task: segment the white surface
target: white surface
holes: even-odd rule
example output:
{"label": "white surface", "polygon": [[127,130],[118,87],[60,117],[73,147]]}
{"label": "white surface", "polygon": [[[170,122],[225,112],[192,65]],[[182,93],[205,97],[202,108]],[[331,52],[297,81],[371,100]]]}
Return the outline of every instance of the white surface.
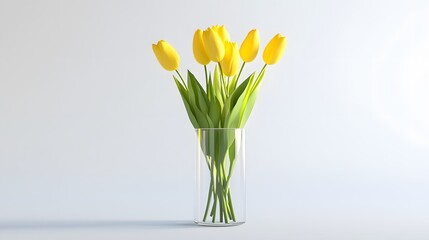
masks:
{"label": "white surface", "polygon": [[[429,239],[429,209],[429,93],[429,3],[425,1],[332,1],[182,1],[0,1],[0,239],[198,239],[263,239]],[[241,42],[249,29],[259,28],[263,45],[277,32],[285,34],[290,41],[284,57],[277,65],[268,69],[260,96],[247,126],[247,158],[248,222],[241,227],[216,229],[192,226],[195,147],[194,134],[170,75],[158,66],[150,45],[161,38],[170,42],[181,54],[183,74],[188,67],[202,77],[202,69],[192,58],[191,46],[194,29],[225,23],[234,40]],[[259,69],[262,63],[260,58],[247,69]]]}

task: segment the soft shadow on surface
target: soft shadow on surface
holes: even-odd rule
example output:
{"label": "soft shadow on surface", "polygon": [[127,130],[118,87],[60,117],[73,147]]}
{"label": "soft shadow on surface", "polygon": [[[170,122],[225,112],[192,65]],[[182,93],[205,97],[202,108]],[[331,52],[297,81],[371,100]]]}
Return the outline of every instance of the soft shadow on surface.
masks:
{"label": "soft shadow on surface", "polygon": [[199,228],[194,222],[186,220],[115,220],[75,220],[69,221],[59,220],[57,221],[0,221],[0,231],[5,230],[16,230],[37,229],[41,229],[45,230],[50,229],[87,229],[98,228],[113,229],[117,228],[130,229],[167,229],[190,228]]}

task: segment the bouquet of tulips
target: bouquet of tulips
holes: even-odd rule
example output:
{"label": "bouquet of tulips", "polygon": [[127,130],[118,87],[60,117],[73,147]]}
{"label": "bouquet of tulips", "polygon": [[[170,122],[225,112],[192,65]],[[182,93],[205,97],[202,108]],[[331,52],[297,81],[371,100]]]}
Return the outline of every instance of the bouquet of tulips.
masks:
{"label": "bouquet of tulips", "polygon": [[[263,53],[263,59],[265,63],[257,75],[255,71],[240,82],[240,77],[245,65],[255,59],[258,53],[260,41],[258,30],[251,30],[246,37],[239,48],[236,42],[230,41],[229,34],[224,26],[213,26],[203,30],[196,30],[193,39],[193,53],[196,61],[204,66],[205,89],[192,72],[187,71],[186,82],[178,70],[180,62],[179,56],[175,49],[165,41],[161,40],[156,44],[151,45],[157,59],[162,67],[169,71],[174,71],[178,76],[172,75],[182,99],[189,118],[195,129],[210,128],[243,128],[253,108],[267,66],[277,63],[285,51],[287,42],[286,38],[280,34],[275,35],[266,46]],[[235,160],[234,155],[235,150],[234,137],[229,134],[223,135],[213,132],[213,136],[209,136],[208,140],[201,144],[201,148],[205,155],[208,167],[211,173],[211,177],[206,210],[203,216],[205,222],[211,206],[210,216],[212,217],[212,223],[216,221],[216,209],[219,209],[219,216],[220,222],[235,221],[234,211],[229,184],[233,170]],[[215,69],[210,73],[206,67],[213,61]],[[240,67],[240,57],[242,62]]]}

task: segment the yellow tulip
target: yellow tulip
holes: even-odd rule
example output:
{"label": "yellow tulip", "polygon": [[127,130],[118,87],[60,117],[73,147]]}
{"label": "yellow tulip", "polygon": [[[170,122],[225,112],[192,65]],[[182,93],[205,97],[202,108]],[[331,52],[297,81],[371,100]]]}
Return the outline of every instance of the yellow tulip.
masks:
{"label": "yellow tulip", "polygon": [[225,53],[225,49],[224,44],[218,33],[211,28],[209,28],[203,31],[203,42],[207,55],[211,61],[218,62],[220,62],[224,57]]}
{"label": "yellow tulip", "polygon": [[240,48],[240,55],[244,62],[250,62],[254,60],[257,55],[259,48],[260,41],[259,34],[258,30],[254,29],[253,28],[248,34],[244,40]]}
{"label": "yellow tulip", "polygon": [[267,45],[264,50],[263,55],[263,59],[266,64],[270,65],[274,64],[278,62],[282,56],[286,48],[287,42],[287,41],[286,37],[285,37],[280,34],[276,34]]}
{"label": "yellow tulip", "polygon": [[240,59],[239,52],[237,45],[235,42],[225,42],[225,55],[221,63],[222,70],[224,75],[229,76],[233,76],[238,72],[239,68]]}
{"label": "yellow tulip", "polygon": [[229,41],[230,39],[229,34],[225,27],[222,25],[223,26],[215,25],[217,26],[212,26],[211,28],[218,33],[223,42]]}
{"label": "yellow tulip", "polygon": [[173,71],[178,69],[180,62],[180,58],[178,54],[174,48],[164,40],[160,40],[157,44],[152,44],[152,47],[156,57],[161,66],[165,69],[169,71]]}
{"label": "yellow tulip", "polygon": [[210,61],[209,57],[207,55],[206,51],[204,47],[203,40],[203,31],[199,29],[197,29],[194,35],[193,42],[193,53],[195,58],[197,62],[203,65],[207,65]]}

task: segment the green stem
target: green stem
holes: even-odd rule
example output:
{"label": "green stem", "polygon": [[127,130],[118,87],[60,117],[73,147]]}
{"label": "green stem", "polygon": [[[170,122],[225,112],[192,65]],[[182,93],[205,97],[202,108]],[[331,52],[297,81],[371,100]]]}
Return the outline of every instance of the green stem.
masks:
{"label": "green stem", "polygon": [[232,199],[229,187],[228,189],[228,197],[229,205],[232,207],[230,208],[231,212],[232,219],[235,223],[236,221],[236,219],[233,206]]}
{"label": "green stem", "polygon": [[224,81],[224,77],[222,68],[220,62],[218,62],[219,69],[221,74],[221,78],[223,82]]}
{"label": "green stem", "polygon": [[216,221],[215,220],[216,214],[217,196],[216,194],[217,190],[217,186],[216,181],[217,181],[215,175],[215,166],[214,161],[216,160],[212,159],[212,167],[210,171],[211,175],[211,179],[213,179],[213,187],[212,192],[213,190],[214,201],[211,212],[210,216],[212,216],[212,222]]}
{"label": "green stem", "polygon": [[213,188],[213,184],[211,180],[210,185],[208,196],[208,199],[206,205],[205,214],[204,212],[203,222],[207,221],[206,220],[209,208],[212,196]]}
{"label": "green stem", "polygon": [[266,68],[267,64],[265,64],[259,73],[257,79],[259,78],[265,68]]}
{"label": "green stem", "polygon": [[230,218],[232,219],[233,206],[230,204],[227,198],[227,195],[230,190],[229,187],[229,180],[227,180],[227,175],[225,169],[225,167],[222,163],[221,170],[224,177],[223,178],[223,187],[222,192],[223,190],[224,204],[227,211],[224,213],[227,213]]}
{"label": "green stem", "polygon": [[262,80],[263,79],[259,79],[262,73],[265,69],[267,65],[268,64],[265,64],[259,73],[257,79],[256,77],[257,83],[256,81],[252,88],[252,92],[255,88],[256,90],[256,88]]}
{"label": "green stem", "polygon": [[226,92],[228,98],[230,94],[231,83],[230,80],[230,77],[227,77]]}
{"label": "green stem", "polygon": [[[213,177],[211,177],[210,181],[210,185],[208,193],[208,199],[206,205],[205,214],[204,212],[203,222],[205,222],[207,217],[208,212],[211,200],[213,191],[214,191],[213,182]],[[214,168],[210,166],[209,161],[208,163],[209,171],[210,171]],[[208,161],[209,157],[206,156],[206,160]]]}
{"label": "green stem", "polygon": [[219,201],[219,210],[220,220],[221,224],[223,222],[224,212],[223,206],[224,206],[223,200],[222,197],[222,189],[221,182],[220,171],[218,171],[217,182],[217,193]]}
{"label": "green stem", "polygon": [[214,194],[214,201],[212,209],[212,212],[210,216],[212,216],[212,223],[214,223],[216,218],[216,210],[218,199],[216,196],[215,191]]}
{"label": "green stem", "polygon": [[225,81],[222,68],[220,63],[218,63],[218,64],[220,71],[221,80],[222,90],[223,98],[224,98],[223,100],[227,99],[226,98],[226,91],[225,86],[226,88],[225,83]]}
{"label": "green stem", "polygon": [[236,159],[232,159],[234,160],[231,160],[230,166],[227,178],[227,185],[229,185],[230,180],[232,176],[233,171],[236,161]]}
{"label": "green stem", "polygon": [[182,81],[183,84],[186,89],[187,89],[187,87],[184,81],[184,80],[178,70],[175,70],[176,72],[179,76]]}
{"label": "green stem", "polygon": [[237,80],[236,81],[238,82],[240,76],[245,65],[245,62],[243,61],[242,65],[239,71],[239,73],[237,77]]}
{"label": "green stem", "polygon": [[221,171],[220,172],[221,177],[220,182],[220,183],[222,187],[221,191],[221,195],[222,201],[221,200],[223,212],[225,223],[228,223],[228,216],[229,208],[226,196],[226,191],[227,189],[225,185],[226,181],[224,166],[223,164],[220,164]]}
{"label": "green stem", "polygon": [[204,65],[205,75],[206,83],[208,83],[208,78],[207,67],[208,66]]}
{"label": "green stem", "polygon": [[[206,156],[207,161],[211,176],[210,185],[203,220],[205,222],[208,216],[209,210],[212,223],[216,223],[217,208],[219,208],[219,214],[218,221],[221,223],[229,223],[230,220],[236,222],[236,218],[233,206],[231,190],[229,185],[236,159],[230,159],[229,164],[225,158],[223,161],[219,160],[223,157],[217,156]],[[210,211],[210,204],[212,207]],[[224,159],[226,156],[224,154]]]}
{"label": "green stem", "polygon": [[208,74],[207,67],[208,66],[204,65],[205,78],[206,82],[206,87],[207,95],[210,102],[211,100],[211,98],[215,96],[211,96],[210,91],[209,93],[210,86],[209,88],[209,83]]}

